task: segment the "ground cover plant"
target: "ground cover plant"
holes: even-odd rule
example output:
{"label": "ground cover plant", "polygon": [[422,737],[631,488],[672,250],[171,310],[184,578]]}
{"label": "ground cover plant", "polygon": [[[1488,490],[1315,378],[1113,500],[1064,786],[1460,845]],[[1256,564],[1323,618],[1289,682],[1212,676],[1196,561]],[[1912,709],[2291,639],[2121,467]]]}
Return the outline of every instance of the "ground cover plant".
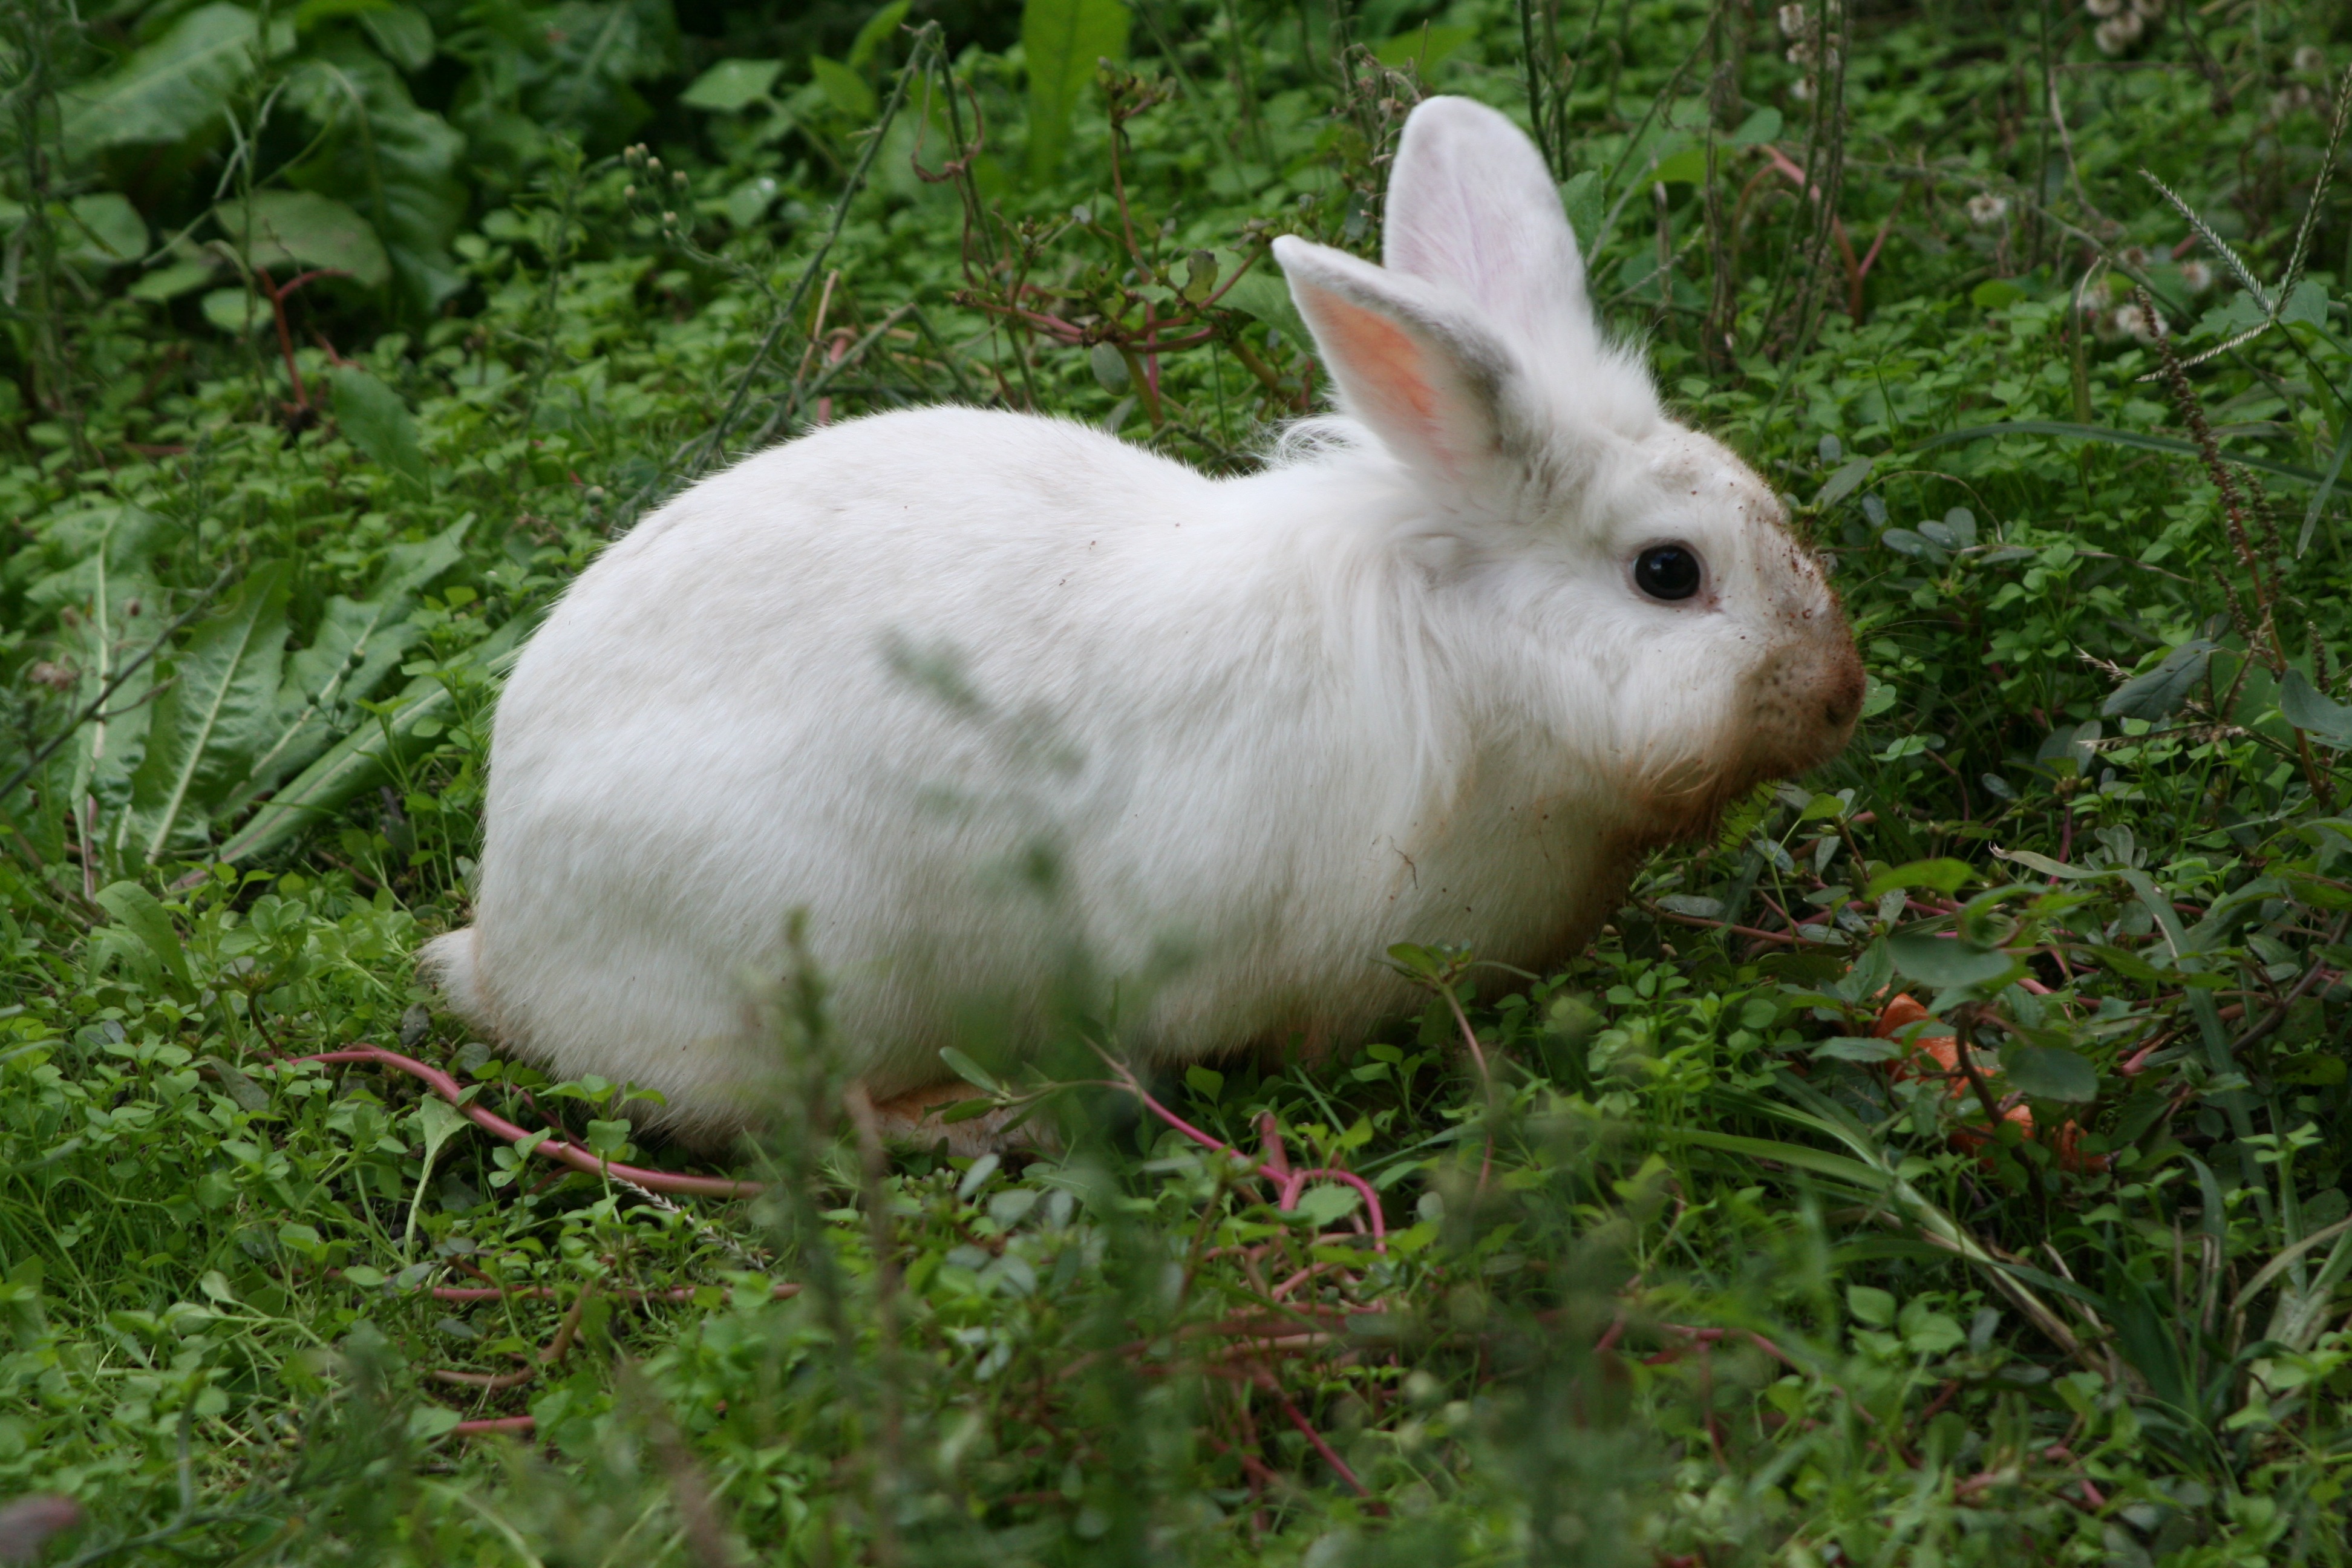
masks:
{"label": "ground cover plant", "polygon": [[[986,0],[727,6],[668,0],[16,4],[0,11],[6,112],[0,187],[0,1560],[238,1563],[2260,1563],[2345,1561],[2352,1463],[2347,1010],[2352,876],[2344,471],[2352,446],[2352,200],[2341,177],[2352,15],[2293,0],[1882,6],[1584,0]],[[1440,90],[1494,102],[1544,145],[1613,327],[1644,342],[1668,400],[1757,464],[1832,565],[1872,676],[1861,733],[1834,765],[1736,805],[1710,840],[1657,857],[1594,948],[1553,975],[1504,973],[1433,932],[1383,957],[1422,981],[1429,1005],[1329,1062],[1236,1061],[1150,1079],[1122,1061],[1113,987],[1068,951],[1053,1036],[1017,1070],[981,1019],[958,1071],[1063,1130],[1064,1152],[970,1160],[878,1145],[841,1091],[820,972],[767,976],[778,1134],[720,1168],[637,1134],[613,1083],[551,1083],[467,1033],[412,977],[415,946],[464,919],[491,702],[513,650],[571,574],[675,489],[740,452],[858,414],[948,397],[1084,418],[1219,472],[1247,467],[1322,384],[1265,247],[1285,231],[1374,253],[1386,157],[1412,102]],[[1045,862],[1006,897],[1054,900]]]}

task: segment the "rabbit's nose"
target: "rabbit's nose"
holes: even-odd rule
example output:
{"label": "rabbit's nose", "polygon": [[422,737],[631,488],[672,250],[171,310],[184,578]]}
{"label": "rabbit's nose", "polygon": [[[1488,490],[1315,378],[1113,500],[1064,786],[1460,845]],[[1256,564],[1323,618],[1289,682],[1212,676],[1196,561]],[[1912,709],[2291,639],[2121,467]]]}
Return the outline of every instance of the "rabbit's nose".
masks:
{"label": "rabbit's nose", "polygon": [[1857,719],[1865,690],[1865,675],[1858,657],[1849,647],[1826,674],[1821,691],[1824,719],[1828,727],[1842,731],[1849,729]]}

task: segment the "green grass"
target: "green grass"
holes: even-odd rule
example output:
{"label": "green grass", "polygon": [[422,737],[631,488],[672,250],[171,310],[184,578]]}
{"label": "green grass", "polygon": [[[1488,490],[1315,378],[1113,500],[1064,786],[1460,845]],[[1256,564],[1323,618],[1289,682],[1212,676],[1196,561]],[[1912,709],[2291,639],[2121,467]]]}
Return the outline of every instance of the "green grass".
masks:
{"label": "green grass", "polygon": [[[966,4],[698,8],[660,0],[257,16],[131,5],[81,19],[32,0],[5,15],[8,267],[0,386],[0,658],[9,694],[0,773],[0,1558],[53,1563],[2262,1563],[2346,1561],[2352,1405],[2347,1052],[2352,612],[2340,469],[2352,424],[2352,202],[2329,117],[2352,37],[2340,6],[2242,0],[2107,29],[2085,10],[1976,4],[1859,15],[1696,6],[1143,0],[1124,33],[1105,0],[1029,0]],[[1430,1005],[1326,1064],[1123,1081],[1100,990],[1076,975],[1028,1079],[1069,1152],[976,1163],[864,1147],[845,1116],[818,973],[789,976],[769,1011],[793,1068],[773,1145],[719,1172],[632,1132],[612,1083],[547,1084],[436,1010],[410,967],[419,940],[463,920],[502,656],[595,551],[698,471],[819,420],[953,396],[1084,417],[1215,470],[1241,467],[1320,384],[1267,262],[1219,291],[1281,231],[1371,250],[1384,155],[1416,90],[1478,95],[1543,132],[1611,320],[1641,339],[1676,410],[1745,452],[1829,553],[1873,679],[1855,744],[1818,776],[1742,802],[1712,842],[1657,857],[1591,952],[1529,984],[1436,945],[1393,955],[1426,981]],[[382,1062],[299,1060],[367,1045],[456,1074],[472,1105],[625,1163],[763,1182],[760,1197],[661,1196],[488,1136]],[[1890,989],[1916,996],[1977,1047],[1961,1073],[1874,1034]],[[280,47],[204,75],[190,40],[274,26]],[[1288,1167],[1346,1169],[1378,1194],[1382,1247],[1349,1184],[1269,1179],[1268,1126]],[[2173,330],[2185,402],[2133,308],[2139,286]],[[147,94],[121,60],[138,48],[184,91]]]}

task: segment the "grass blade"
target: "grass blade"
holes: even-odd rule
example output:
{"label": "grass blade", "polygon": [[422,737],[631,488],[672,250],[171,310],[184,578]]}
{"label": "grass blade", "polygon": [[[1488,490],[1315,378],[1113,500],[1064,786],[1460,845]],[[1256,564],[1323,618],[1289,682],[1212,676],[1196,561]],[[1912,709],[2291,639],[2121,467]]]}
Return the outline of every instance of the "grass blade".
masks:
{"label": "grass blade", "polygon": [[2327,468],[2319,479],[2297,538],[2294,552],[2298,559],[2305,553],[2314,534],[2319,516],[2352,452],[2352,418],[2347,418]]}
{"label": "grass blade", "polygon": [[[2012,434],[2046,436],[2067,439],[2087,440],[2192,457],[2202,455],[2191,442],[2147,434],[2060,421],[2012,421],[1943,432],[1915,444],[1914,451]],[[2313,484],[2324,483],[2321,474],[2263,458],[2232,455],[2229,461],[2269,474]]]}

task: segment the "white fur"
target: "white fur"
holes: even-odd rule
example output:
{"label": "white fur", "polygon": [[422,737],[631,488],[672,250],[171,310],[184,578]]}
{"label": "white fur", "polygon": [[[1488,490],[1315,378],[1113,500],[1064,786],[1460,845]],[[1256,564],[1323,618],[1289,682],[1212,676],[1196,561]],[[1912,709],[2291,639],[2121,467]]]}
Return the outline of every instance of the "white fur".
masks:
{"label": "white fur", "polygon": [[[1640,852],[1704,824],[1728,793],[1833,752],[1850,725],[1861,682],[1843,618],[1763,484],[1723,447],[1665,420],[1638,363],[1604,344],[1584,297],[1580,262],[1539,157],[1501,115],[1442,98],[1415,110],[1395,167],[1384,268],[1293,239],[1277,249],[1351,419],[1318,422],[1257,475],[1216,480],[1073,423],[958,407],[892,414],[831,427],[748,459],[678,497],[584,572],[525,650],[498,708],[476,925],[432,942],[424,957],[457,1007],[527,1058],[662,1090],[675,1125],[709,1135],[738,1126],[767,1050],[746,1009],[751,982],[781,973],[787,915],[804,910],[845,1048],[877,1099],[938,1083],[959,1005],[1034,1001],[1067,942],[1129,984],[1120,1038],[1145,1058],[1189,1060],[1291,1035],[1338,1042],[1409,999],[1376,959],[1397,941],[1460,942],[1492,958],[1534,966],[1576,952],[1613,906]],[[1664,605],[1635,590],[1630,563],[1644,545],[1684,540],[1707,562],[1700,595]],[[1042,849],[1055,868],[1050,899],[1011,869]]]}

